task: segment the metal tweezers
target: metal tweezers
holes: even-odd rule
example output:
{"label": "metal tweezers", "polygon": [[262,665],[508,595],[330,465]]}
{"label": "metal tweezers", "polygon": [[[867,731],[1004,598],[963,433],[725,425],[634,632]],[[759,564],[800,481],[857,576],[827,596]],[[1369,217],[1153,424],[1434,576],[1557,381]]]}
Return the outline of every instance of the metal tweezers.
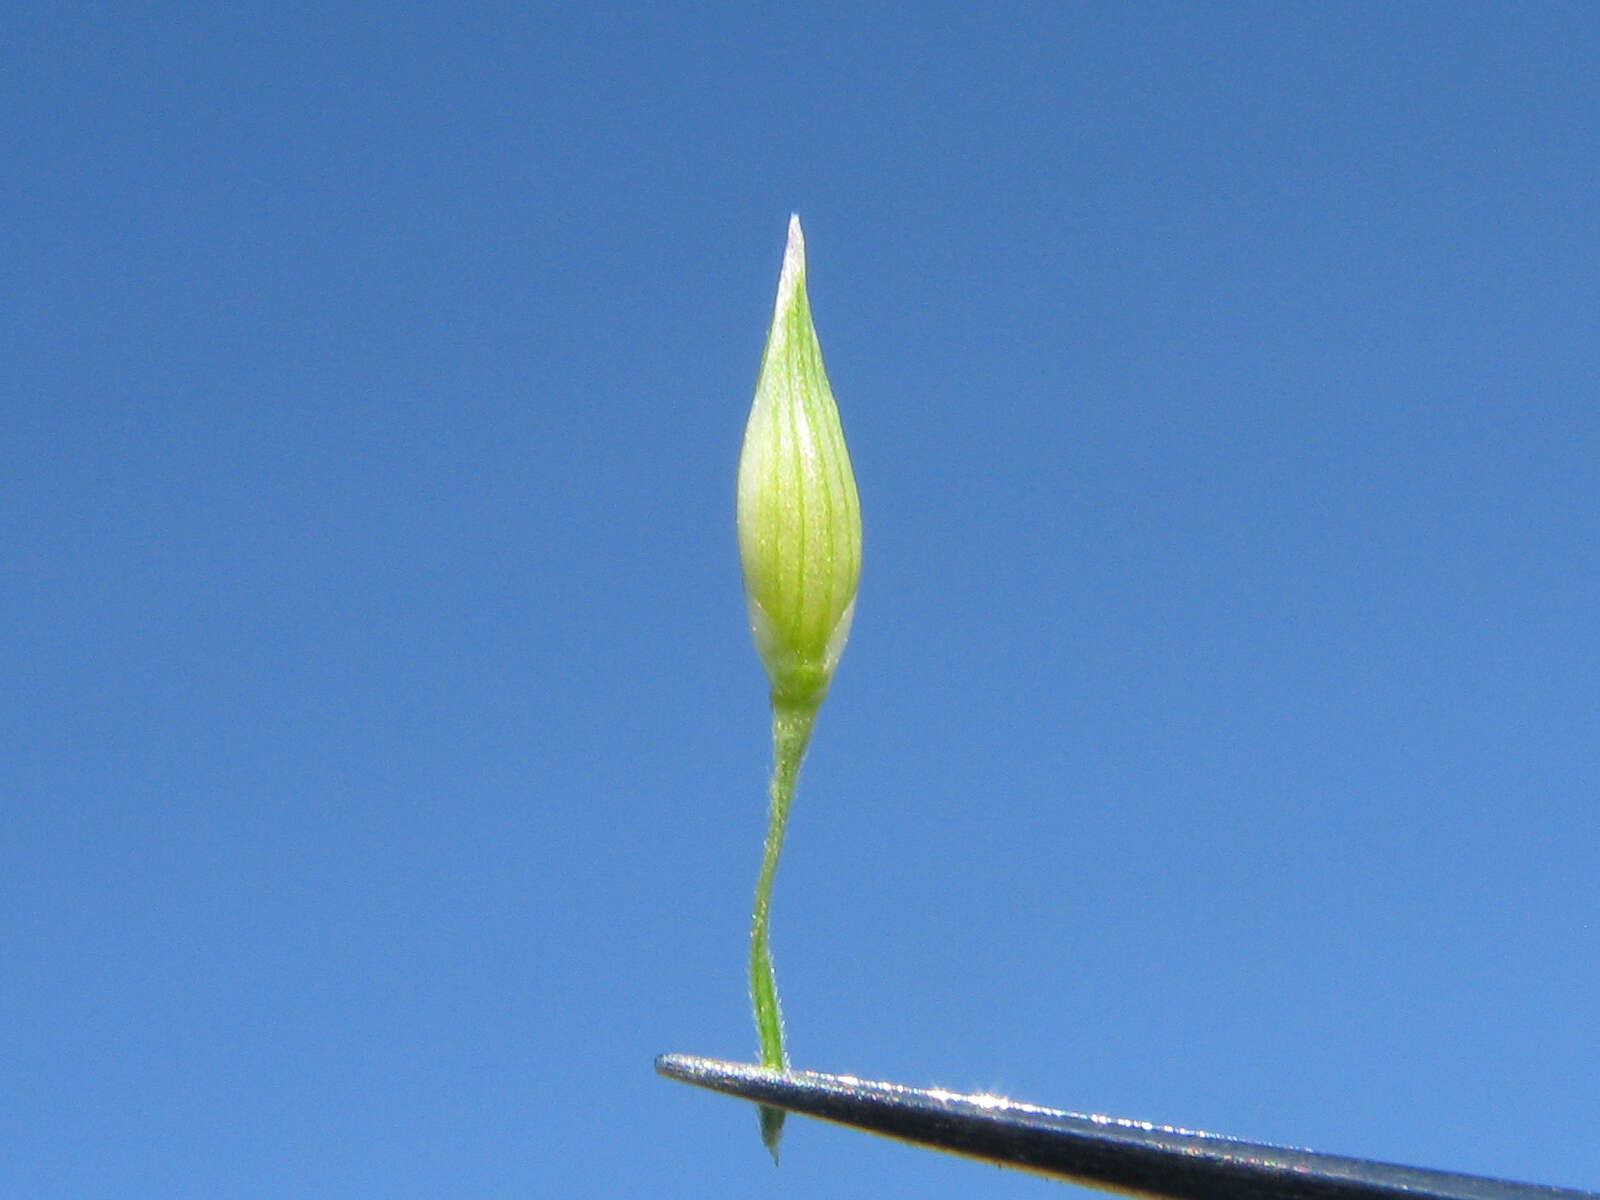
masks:
{"label": "metal tweezers", "polygon": [[963,1094],[806,1071],[781,1071],[690,1056],[663,1055],[655,1061],[659,1074],[726,1094],[929,1147],[1104,1190],[1167,1200],[1600,1200],[1597,1193],[1402,1166],[1255,1143],[1130,1120],[1080,1115],[982,1094]]}

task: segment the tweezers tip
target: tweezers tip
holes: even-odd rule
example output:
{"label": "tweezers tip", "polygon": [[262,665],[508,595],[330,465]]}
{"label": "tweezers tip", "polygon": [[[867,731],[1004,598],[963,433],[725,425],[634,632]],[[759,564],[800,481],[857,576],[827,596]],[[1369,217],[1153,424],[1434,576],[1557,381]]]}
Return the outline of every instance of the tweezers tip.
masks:
{"label": "tweezers tip", "polygon": [[665,1077],[687,1083],[721,1089],[733,1084],[770,1076],[786,1074],[788,1072],[774,1072],[755,1064],[742,1064],[699,1056],[669,1053],[657,1056],[654,1062],[656,1072]]}
{"label": "tweezers tip", "polygon": [[703,1074],[703,1066],[711,1060],[683,1054],[666,1053],[657,1056],[654,1061],[654,1066],[657,1073],[665,1077],[686,1082],[693,1082]]}

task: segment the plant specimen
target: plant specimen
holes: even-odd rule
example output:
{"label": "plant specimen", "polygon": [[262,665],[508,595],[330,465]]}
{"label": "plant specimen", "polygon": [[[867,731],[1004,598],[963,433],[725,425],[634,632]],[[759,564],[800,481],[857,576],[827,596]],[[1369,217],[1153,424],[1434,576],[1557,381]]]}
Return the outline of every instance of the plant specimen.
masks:
{"label": "plant specimen", "polygon": [[[770,680],[774,752],[768,827],[756,893],[750,947],[750,989],[763,1066],[787,1070],[788,1061],[769,939],[770,900],[788,815],[806,748],[851,626],[859,578],[862,540],[858,494],[832,391],[827,380],[807,297],[805,246],[798,217],[791,218],[774,311],[738,466],[737,505],[738,540],[752,637]],[[776,1161],[784,1114],[780,1109],[761,1108],[761,1136]]]}

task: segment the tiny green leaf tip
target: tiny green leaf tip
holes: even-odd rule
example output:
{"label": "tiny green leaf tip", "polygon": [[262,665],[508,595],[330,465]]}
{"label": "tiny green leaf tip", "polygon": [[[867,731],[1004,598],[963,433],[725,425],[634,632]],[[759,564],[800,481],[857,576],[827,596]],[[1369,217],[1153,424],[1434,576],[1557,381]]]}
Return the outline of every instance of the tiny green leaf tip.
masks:
{"label": "tiny green leaf tip", "polygon": [[[789,1065],[769,938],[771,895],[789,810],[819,707],[827,693],[850,629],[860,575],[862,534],[858,494],[836,404],[826,376],[807,295],[805,245],[798,216],[791,218],[772,320],[739,461],[737,492],[737,531],[751,633],[771,686],[774,762],[769,792],[769,819],[755,901],[750,948],[750,989],[762,1065],[782,1071]],[[761,1136],[776,1162],[784,1119],[783,1110],[760,1107]]]}

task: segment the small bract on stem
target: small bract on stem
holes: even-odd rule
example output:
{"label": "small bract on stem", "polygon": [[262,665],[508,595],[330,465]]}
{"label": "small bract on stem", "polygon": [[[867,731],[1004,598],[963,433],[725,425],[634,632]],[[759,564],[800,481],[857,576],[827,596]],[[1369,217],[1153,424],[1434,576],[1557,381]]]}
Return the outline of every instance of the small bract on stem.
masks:
{"label": "small bract on stem", "polygon": [[[805,248],[798,217],[792,217],[772,321],[739,462],[737,505],[738,539],[752,636],[771,683],[774,762],[769,794],[769,819],[755,901],[750,948],[750,989],[763,1066],[782,1070],[789,1066],[770,946],[771,896],[790,806],[820,705],[825,698],[850,629],[859,580],[862,538],[858,494],[834,399],[825,372],[807,297]],[[761,1107],[761,1136],[776,1161],[783,1122],[782,1110]]]}

